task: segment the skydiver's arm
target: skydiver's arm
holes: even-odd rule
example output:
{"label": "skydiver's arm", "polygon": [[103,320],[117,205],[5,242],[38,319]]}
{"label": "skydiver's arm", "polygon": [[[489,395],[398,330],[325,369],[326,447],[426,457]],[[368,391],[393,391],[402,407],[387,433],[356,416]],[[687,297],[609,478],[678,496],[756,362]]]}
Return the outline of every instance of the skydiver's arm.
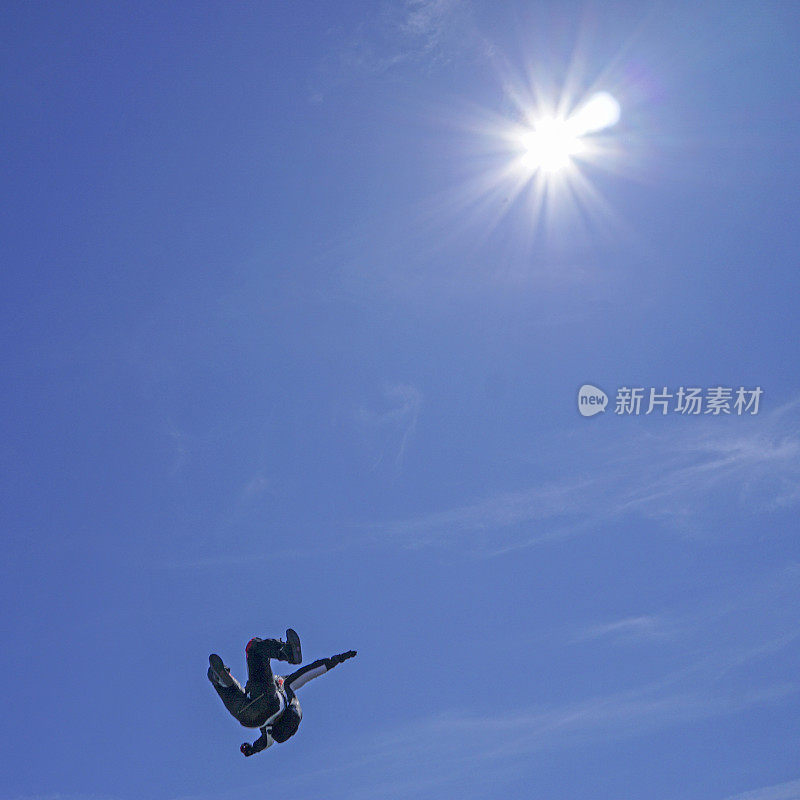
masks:
{"label": "skydiver's arm", "polygon": [[268,725],[261,729],[262,731],[262,735],[250,745],[249,743],[243,743],[240,748],[241,752],[247,757],[262,751],[274,744],[274,740],[271,735],[271,729]]}
{"label": "skydiver's arm", "polygon": [[253,743],[252,748],[254,753],[260,752],[274,744],[274,740],[271,735],[271,727],[268,726],[261,729],[262,735]]}
{"label": "skydiver's arm", "polygon": [[320,659],[298,670],[285,678],[285,684],[294,692],[311,680],[325,673],[344,661],[355,656],[357,652],[353,650],[326,658]]}

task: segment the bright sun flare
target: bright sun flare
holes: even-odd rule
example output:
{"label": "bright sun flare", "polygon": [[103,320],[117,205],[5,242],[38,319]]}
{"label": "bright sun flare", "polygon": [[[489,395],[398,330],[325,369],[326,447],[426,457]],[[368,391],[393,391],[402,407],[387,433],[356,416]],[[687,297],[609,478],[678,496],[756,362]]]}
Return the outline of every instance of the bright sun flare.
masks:
{"label": "bright sun flare", "polygon": [[532,121],[531,127],[520,132],[518,138],[518,143],[522,152],[519,164],[522,168],[531,173],[540,171],[551,175],[562,171],[572,166],[574,157],[579,156],[587,150],[583,137],[601,131],[614,125],[619,120],[620,110],[618,102],[608,93],[602,92],[593,95],[569,117],[544,116]]}
{"label": "bright sun flare", "polygon": [[[542,237],[575,237],[577,230],[576,221],[595,230],[617,224],[616,215],[593,182],[601,170],[614,172],[630,165],[623,157],[622,138],[611,131],[620,119],[620,103],[607,91],[594,91],[580,98],[565,89],[558,98],[536,86],[517,82],[511,75],[506,81],[506,98],[514,106],[513,117],[489,114],[468,124],[469,130],[483,135],[484,140],[474,152],[482,156],[474,175],[448,197],[446,213],[456,213],[465,224],[485,228],[486,233],[494,231],[506,217],[516,234],[529,244]],[[581,82],[574,76],[566,83],[575,84]]]}
{"label": "bright sun flare", "polygon": [[520,134],[520,144],[523,149],[521,161],[523,167],[532,171],[541,169],[548,173],[555,173],[570,165],[572,157],[579,154],[582,148],[580,138],[573,133],[565,120],[546,118],[538,121],[533,129]]}

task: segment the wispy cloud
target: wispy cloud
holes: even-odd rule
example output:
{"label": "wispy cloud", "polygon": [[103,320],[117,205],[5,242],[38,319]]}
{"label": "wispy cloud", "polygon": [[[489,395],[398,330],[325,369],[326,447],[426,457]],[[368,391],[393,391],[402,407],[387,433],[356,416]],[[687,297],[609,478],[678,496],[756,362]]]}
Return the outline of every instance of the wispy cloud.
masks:
{"label": "wispy cloud", "polygon": [[630,514],[695,533],[701,533],[713,516],[728,513],[732,509],[765,512],[793,506],[800,500],[800,401],[796,400],[760,418],[696,421],[702,432],[672,430],[670,435],[637,434],[591,453],[581,450],[581,460],[603,465],[586,478],[579,471],[517,491],[502,491],[472,503],[373,525],[374,535],[394,538],[411,545],[453,542],[453,538],[485,554],[496,554],[579,533]]}
{"label": "wispy cloud", "polygon": [[263,473],[257,473],[241,488],[240,499],[241,502],[248,502],[259,498],[270,491],[272,483]]}
{"label": "wispy cloud", "polygon": [[408,536],[418,543],[427,543],[444,539],[461,534],[496,531],[522,523],[541,520],[553,520],[568,515],[574,498],[590,487],[590,482],[572,482],[545,484],[519,491],[505,492],[471,504],[378,525],[376,529],[379,533],[391,536]]}
{"label": "wispy cloud", "polygon": [[463,0],[406,0],[404,11],[404,16],[399,26],[406,35],[417,41],[422,51],[429,52],[441,44],[446,36],[456,12],[462,10],[464,6]]}
{"label": "wispy cloud", "polygon": [[[424,716],[410,717],[342,748],[337,760],[347,765],[349,790],[354,797],[442,796],[455,793],[468,798],[486,796],[485,788],[516,774],[536,754],[594,744],[634,739],[664,729],[692,726],[697,722],[745,713],[752,709],[773,710],[797,701],[800,690],[791,667],[800,631],[793,616],[788,612],[777,627],[747,624],[750,612],[785,604],[796,594],[798,570],[794,567],[770,576],[738,598],[724,610],[707,608],[684,620],[675,619],[674,627],[689,638],[680,645],[681,658],[671,661],[676,667],[633,686],[548,704],[546,683],[541,686],[542,702],[520,706],[512,697],[489,695],[466,709],[454,707]],[[669,628],[660,617],[635,617],[595,628],[598,635],[613,635],[613,630]],[[788,791],[789,785],[762,790],[765,794],[742,795],[735,800],[795,800],[794,795],[768,794],[769,790]],[[785,655],[775,661],[763,680],[753,681],[753,667],[762,660]],[[725,623],[725,614],[737,619],[735,633]]]}
{"label": "wispy cloud", "polygon": [[[468,775],[468,796],[480,796],[481,781],[496,781],[510,764],[538,753],[587,744],[632,738],[666,727],[691,724],[701,720],[742,712],[751,708],[784,702],[798,693],[798,686],[788,683],[775,683],[735,693],[714,684],[715,667],[703,659],[689,668],[637,689],[596,696],[554,706],[534,706],[513,710],[505,709],[484,713],[454,710],[408,721],[358,744],[358,754],[347,756],[347,762],[354,773],[369,767],[369,774],[383,786],[403,785],[406,794],[389,792],[389,796],[405,796],[411,791],[425,796],[444,787],[451,789]],[[783,800],[783,795],[766,795],[756,800]],[[369,796],[368,788],[376,789],[371,782],[362,795]],[[728,663],[721,656],[715,666]]]}
{"label": "wispy cloud", "polygon": [[765,787],[764,787],[728,797],[724,800],[800,800],[800,779]]}
{"label": "wispy cloud", "polygon": [[[715,420],[708,420],[701,434],[662,435],[636,434],[620,444],[596,446],[592,452],[580,447],[581,460],[603,466],[587,474],[581,469],[562,468],[560,476],[519,490],[499,491],[469,503],[393,520],[352,524],[342,530],[335,544],[335,551],[365,545],[365,540],[402,547],[453,546],[481,557],[489,557],[589,533],[630,516],[680,531],[704,535],[718,516],[741,517],[748,513],[763,514],[797,505],[800,499],[800,401],[795,401],[759,418],[731,419],[724,430],[714,430]],[[414,436],[423,404],[422,394],[414,385],[399,383],[386,386],[378,400],[357,406],[353,417],[367,446],[372,470],[388,462],[394,470],[401,467]],[[226,530],[250,517],[275,489],[260,471],[244,484],[217,526]],[[599,624],[576,635],[588,638],[606,636],[622,638],[669,636],[669,625],[636,614],[630,618]],[[216,563],[238,563],[244,559],[226,556],[218,558],[193,558],[172,566],[206,567]],[[685,432],[690,424],[702,425],[703,420],[686,420]],[[317,541],[314,552],[323,550]]]}
{"label": "wispy cloud", "polygon": [[408,384],[397,384],[384,387],[380,406],[361,405],[356,412],[356,417],[361,427],[369,433],[370,437],[376,439],[373,469],[388,456],[392,459],[396,468],[401,465],[409,443],[415,431],[422,403],[422,393],[415,387]]}
{"label": "wispy cloud", "polygon": [[[742,713],[753,708],[779,705],[797,697],[799,686],[791,682],[770,681],[753,685],[748,668],[768,652],[784,651],[796,642],[796,634],[727,645],[717,640],[710,624],[705,638],[715,641],[711,653],[699,642],[693,657],[684,667],[635,688],[592,696],[551,706],[541,705],[484,712],[455,710],[412,721],[373,739],[363,756],[376,764],[391,763],[393,768],[416,763],[420,790],[432,790],[423,781],[431,773],[440,781],[445,775],[456,781],[467,770],[475,768],[482,777],[502,774],[503,766],[536,753],[586,744],[634,738],[660,729],[693,724],[701,720]],[[751,800],[784,800],[784,795],[763,795]],[[736,676],[746,680],[737,683]],[[397,763],[400,752],[402,764]]]}
{"label": "wispy cloud", "polygon": [[797,687],[789,684],[780,684],[745,693],[735,698],[694,691],[680,691],[668,693],[647,689],[596,697],[552,709],[531,709],[505,715],[450,714],[431,720],[428,725],[432,738],[455,734],[455,738],[475,739],[481,735],[493,742],[493,746],[484,749],[478,757],[489,760],[525,755],[536,751],[568,746],[592,740],[637,736],[654,729],[742,711],[753,706],[777,702],[797,692]]}
{"label": "wispy cloud", "polygon": [[606,644],[634,643],[668,648],[673,653],[695,653],[694,661],[687,669],[686,675],[714,675],[717,680],[745,665],[770,658],[797,644],[800,639],[800,629],[794,613],[794,603],[800,583],[800,565],[791,563],[754,580],[737,582],[733,596],[727,591],[698,605],[696,596],[688,603],[682,603],[683,610],[671,609],[658,614],[631,616],[583,627],[565,641],[572,646],[600,641]]}
{"label": "wispy cloud", "polygon": [[579,631],[572,641],[589,641],[607,638],[613,638],[619,640],[646,640],[664,638],[675,635],[674,625],[666,621],[663,617],[648,615],[625,618],[587,627]]}
{"label": "wispy cloud", "polygon": [[468,50],[474,50],[483,43],[472,21],[471,3],[467,0],[403,0],[402,2],[375,4],[371,14],[364,15],[355,30],[335,32],[337,39],[324,61],[324,74],[311,94],[313,101],[320,102],[329,88],[364,75],[381,75],[406,65],[443,63]]}
{"label": "wispy cloud", "polygon": [[118,800],[118,798],[105,794],[57,793],[26,795],[19,795],[13,800]]}

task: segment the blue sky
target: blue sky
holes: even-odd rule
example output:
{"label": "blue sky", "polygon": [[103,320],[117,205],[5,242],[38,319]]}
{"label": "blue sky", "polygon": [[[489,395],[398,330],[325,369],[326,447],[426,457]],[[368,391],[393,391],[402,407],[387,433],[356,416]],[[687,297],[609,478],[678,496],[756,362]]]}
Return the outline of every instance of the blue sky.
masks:
{"label": "blue sky", "polygon": [[[800,18],[793,3],[486,3],[475,0],[400,0],[382,3],[7,4],[2,11],[3,314],[2,483],[4,645],[3,800],[241,799],[260,792],[304,798],[649,798],[653,800],[794,800],[800,798],[798,644],[800,421],[797,295],[800,98],[795,67]],[[248,733],[227,715],[205,678],[208,653],[219,652],[241,678],[248,638],[281,634],[288,625],[300,631],[307,660],[354,648],[359,656],[303,690],[304,724],[292,741],[246,761],[237,750]],[[514,169],[504,133],[525,122],[532,100],[566,97],[572,107],[595,91],[611,92],[622,108],[618,124],[591,137],[600,154],[551,179],[536,208],[536,181]],[[614,394],[621,387],[763,387],[758,415],[613,414]],[[612,397],[606,413],[587,419],[577,413],[576,391],[589,382]]]}

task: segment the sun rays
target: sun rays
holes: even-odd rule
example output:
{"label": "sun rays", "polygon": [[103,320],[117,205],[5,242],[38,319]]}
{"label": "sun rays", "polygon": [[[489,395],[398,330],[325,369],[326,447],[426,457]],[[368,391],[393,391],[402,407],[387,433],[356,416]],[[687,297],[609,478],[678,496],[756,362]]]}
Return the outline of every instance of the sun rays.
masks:
{"label": "sun rays", "polygon": [[464,151],[465,180],[449,194],[448,208],[439,207],[444,214],[456,214],[462,234],[468,230],[485,241],[502,226],[516,242],[519,253],[528,251],[535,242],[574,243],[588,231],[588,242],[624,234],[626,226],[596,185],[601,172],[626,171],[625,138],[620,124],[624,114],[613,79],[599,80],[589,85],[577,78],[578,67],[571,65],[560,88],[543,88],[544,81],[536,81],[546,70],[527,70],[527,80],[502,69],[499,75],[503,93],[498,103],[502,111],[473,107],[470,118],[461,120],[471,140]]}

